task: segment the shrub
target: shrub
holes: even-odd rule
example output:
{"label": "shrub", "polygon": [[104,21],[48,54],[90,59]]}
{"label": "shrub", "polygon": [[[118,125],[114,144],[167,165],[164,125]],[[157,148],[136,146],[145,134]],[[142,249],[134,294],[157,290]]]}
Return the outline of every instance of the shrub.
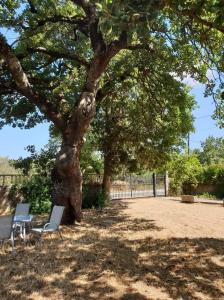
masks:
{"label": "shrub", "polygon": [[83,188],[83,195],[82,208],[102,208],[105,206],[106,202],[106,197],[103,191],[102,190],[101,184],[85,184]]}
{"label": "shrub", "polygon": [[207,199],[216,200],[217,198],[217,196],[207,192],[206,193],[200,194],[198,196],[199,198],[203,198]]}
{"label": "shrub", "polygon": [[187,183],[195,185],[199,184],[198,183],[198,176],[201,172],[203,169],[201,164],[196,155],[189,155],[191,156],[178,154],[173,157],[172,161],[168,164],[168,169],[170,180],[170,192],[174,194],[178,194],[182,193],[182,187],[185,182],[185,184]]}
{"label": "shrub", "polygon": [[[46,176],[34,175],[28,178],[29,179],[21,184],[16,184],[11,187],[9,197],[13,200],[17,199],[17,202],[20,200],[27,202],[31,204],[31,213],[35,214],[48,213],[51,207],[51,194],[52,186],[50,178]],[[83,197],[82,208],[102,208],[105,206],[106,198],[103,192],[100,184],[91,184],[87,185],[84,185],[83,190]],[[11,201],[12,205],[15,207],[16,201]]]}
{"label": "shrub", "polygon": [[200,174],[198,174],[198,180],[200,183],[211,184],[215,184],[217,185],[222,184],[220,185],[224,184],[224,166],[222,165],[212,165],[208,166],[205,166]]}
{"label": "shrub", "polygon": [[31,213],[36,214],[46,213],[50,211],[51,205],[51,181],[48,177],[38,176],[40,175],[35,175],[31,177],[28,180],[21,184],[17,184],[12,186],[10,192],[10,198],[12,198],[16,197],[22,199],[22,200],[31,204]]}

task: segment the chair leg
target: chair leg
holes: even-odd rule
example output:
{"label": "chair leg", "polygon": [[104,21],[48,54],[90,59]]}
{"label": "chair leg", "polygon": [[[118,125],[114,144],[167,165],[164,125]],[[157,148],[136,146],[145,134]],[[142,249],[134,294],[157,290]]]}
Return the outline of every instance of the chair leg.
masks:
{"label": "chair leg", "polygon": [[63,241],[63,238],[61,233],[59,229],[58,228],[58,233],[62,241]]}
{"label": "chair leg", "polygon": [[11,236],[12,252],[12,255],[15,256],[16,255],[15,244],[14,235],[14,231]]}
{"label": "chair leg", "polygon": [[4,244],[4,240],[1,240],[1,245],[3,253],[5,251]]}

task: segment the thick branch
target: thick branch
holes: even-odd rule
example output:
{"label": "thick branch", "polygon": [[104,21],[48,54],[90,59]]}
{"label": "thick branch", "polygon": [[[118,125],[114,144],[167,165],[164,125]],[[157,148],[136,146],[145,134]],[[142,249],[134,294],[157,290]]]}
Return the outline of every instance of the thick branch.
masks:
{"label": "thick branch", "polygon": [[187,9],[183,9],[178,11],[179,15],[183,15],[188,17],[193,21],[194,21],[199,24],[204,25],[211,29],[215,29],[221,32],[222,33],[224,33],[224,26],[222,26],[217,23],[203,19],[203,18],[198,16],[194,10]]}
{"label": "thick branch", "polygon": [[88,61],[84,58],[74,53],[69,52],[67,51],[63,51],[49,50],[43,47],[38,47],[36,48],[27,48],[27,51],[31,53],[42,53],[50,56],[53,58],[63,58],[71,60],[74,60],[78,62],[78,63],[87,67],[89,67],[89,65]]}
{"label": "thick branch", "polygon": [[87,36],[89,35],[88,28],[88,22],[87,18],[77,16],[67,17],[69,16],[58,15],[54,15],[37,21],[37,24],[31,27],[27,28],[28,29],[32,31],[34,31],[40,27],[43,26],[48,23],[59,23],[57,22],[72,24],[70,25],[75,25],[76,29],[77,29],[81,32]]}
{"label": "thick branch", "polygon": [[36,14],[37,12],[37,10],[34,5],[32,1],[33,0],[27,0],[29,4],[31,13],[32,13]]}
{"label": "thick branch", "polygon": [[98,18],[95,5],[86,0],[72,0],[74,4],[78,5],[79,6],[83,9],[88,20],[89,29],[89,33],[92,47],[94,51],[95,52],[99,53],[105,51],[106,47],[106,44],[104,40],[103,35],[99,27],[99,18]]}
{"label": "thick branch", "polygon": [[12,76],[15,82],[16,90],[39,108],[42,113],[50,120],[54,123],[56,127],[62,130],[64,129],[65,125],[64,123],[53,107],[53,104],[48,101],[44,96],[40,96],[37,92],[34,91],[30,83],[26,74],[23,70],[19,60],[14,54],[12,49],[7,43],[4,37],[0,34],[0,55],[6,63],[8,70]]}

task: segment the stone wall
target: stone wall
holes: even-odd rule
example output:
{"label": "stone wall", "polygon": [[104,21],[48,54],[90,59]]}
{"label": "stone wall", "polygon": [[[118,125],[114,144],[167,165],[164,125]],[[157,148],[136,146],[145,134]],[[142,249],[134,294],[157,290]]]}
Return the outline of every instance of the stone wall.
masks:
{"label": "stone wall", "polygon": [[212,194],[219,196],[224,196],[224,186],[222,185],[209,184],[205,184],[199,183],[197,186],[189,184],[187,184],[183,185],[183,194],[187,194],[194,195],[207,193]]}

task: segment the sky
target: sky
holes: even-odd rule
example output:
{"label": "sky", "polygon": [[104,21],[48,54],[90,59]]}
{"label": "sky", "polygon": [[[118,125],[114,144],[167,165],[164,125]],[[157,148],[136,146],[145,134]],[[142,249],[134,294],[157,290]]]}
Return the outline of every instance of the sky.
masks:
{"label": "sky", "polygon": [[212,119],[211,115],[212,115],[215,109],[215,105],[213,100],[211,97],[207,98],[204,97],[204,91],[205,87],[202,85],[198,83],[193,88],[191,92],[191,93],[195,98],[197,103],[197,107],[194,111],[193,113],[195,120],[194,122],[195,132],[190,134],[190,149],[200,148],[201,144],[201,142],[206,140],[205,139],[209,136],[220,137],[224,137],[224,129],[220,129],[217,125],[216,121]]}
{"label": "sky", "polygon": [[[49,123],[45,123],[38,125],[32,129],[27,129],[11,128],[10,126],[6,126],[0,129],[0,156],[16,159],[20,157],[25,157],[30,154],[24,149],[29,145],[34,145],[37,151],[42,148],[48,143],[49,137],[48,129],[49,127]],[[204,86],[195,81],[190,78],[186,78],[185,82],[192,87],[191,93],[195,98],[197,103],[197,107],[193,113],[195,120],[194,124],[195,132],[190,134],[190,149],[200,148],[201,144],[207,137],[211,135],[215,137],[224,137],[224,129],[219,129],[215,121],[211,117],[215,107],[212,98],[205,98],[203,94],[204,90]],[[0,29],[0,33],[1,32],[8,37],[7,38],[10,44],[17,38],[14,32],[8,30]]]}

